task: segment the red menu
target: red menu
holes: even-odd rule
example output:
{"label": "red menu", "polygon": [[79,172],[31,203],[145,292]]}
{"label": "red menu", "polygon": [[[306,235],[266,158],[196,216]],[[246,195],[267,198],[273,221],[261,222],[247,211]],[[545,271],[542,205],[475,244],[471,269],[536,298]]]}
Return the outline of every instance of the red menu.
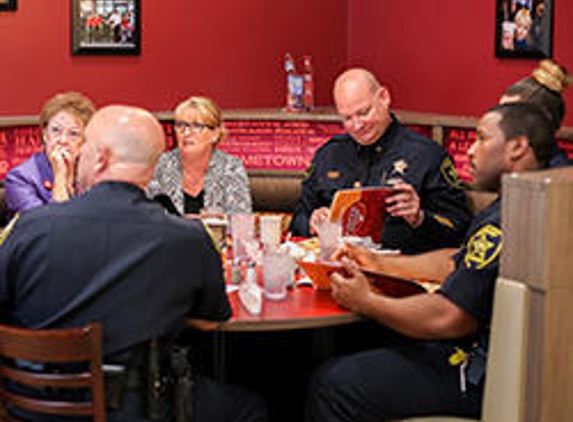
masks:
{"label": "red menu", "polygon": [[342,223],[342,232],[344,236],[349,236],[370,237],[374,243],[380,243],[386,214],[386,207],[385,200],[391,193],[393,189],[386,187],[365,187],[361,188],[338,190],[334,197],[330,210],[330,218],[333,220],[340,220]]}

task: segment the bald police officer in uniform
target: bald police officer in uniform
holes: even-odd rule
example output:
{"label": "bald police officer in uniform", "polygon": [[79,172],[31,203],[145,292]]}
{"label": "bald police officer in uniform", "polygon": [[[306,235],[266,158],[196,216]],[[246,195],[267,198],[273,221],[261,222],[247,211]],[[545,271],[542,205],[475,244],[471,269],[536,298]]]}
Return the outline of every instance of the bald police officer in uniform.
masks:
{"label": "bald police officer in uniform", "polygon": [[[369,250],[348,245],[341,253],[348,275],[332,274],[333,296],[339,304],[390,328],[404,337],[389,346],[344,357],[328,362],[317,372],[311,392],[307,422],[376,422],[428,415],[452,415],[479,419],[481,408],[493,298],[503,240],[500,211],[501,203],[497,200],[474,219],[462,249],[444,249],[413,256],[383,256]],[[539,109],[527,104],[509,104],[496,107],[484,115],[478,124],[476,140],[469,152],[475,183],[479,188],[499,192],[503,173],[528,171],[546,167],[554,140],[550,123]],[[443,281],[439,291],[400,299],[387,297],[373,292],[367,280],[356,264],[371,270],[412,279]]]}
{"label": "bald police officer in uniform", "polygon": [[[180,218],[168,214],[163,207],[147,198],[144,190],[164,149],[164,135],[160,123],[149,113],[141,109],[122,106],[108,106],[97,112],[86,128],[86,141],[81,150],[77,179],[85,193],[67,202],[50,204],[22,214],[6,234],[0,249],[0,322],[32,328],[50,328],[80,326],[96,321],[102,323],[104,362],[126,369],[130,375],[124,379],[110,378],[114,383],[130,378],[125,396],[114,398],[107,416],[109,421],[172,420],[174,397],[167,397],[161,402],[146,398],[147,382],[151,379],[161,383],[169,372],[156,373],[155,365],[147,365],[148,358],[163,366],[175,346],[171,341],[189,323],[199,328],[214,328],[232,315],[226,294],[220,256],[200,221]],[[266,409],[255,396],[237,388],[220,384],[203,377],[180,380],[194,385],[189,403],[196,421],[266,421]],[[154,356],[147,346],[152,339],[161,339]],[[177,363],[189,373],[183,358]]]}
{"label": "bald police officer in uniform", "polygon": [[438,144],[404,127],[389,111],[391,99],[389,91],[378,82],[374,75],[363,69],[351,69],[339,76],[334,87],[334,98],[338,112],[342,118],[347,134],[333,138],[318,150],[308,170],[307,178],[303,183],[302,197],[295,210],[290,229],[294,235],[307,236],[315,234],[318,225],[327,218],[328,209],[337,190],[361,186],[393,185],[396,193],[388,199],[387,207],[390,216],[386,221],[382,241],[384,248],[400,249],[405,253],[417,253],[441,247],[456,247],[461,243],[471,217],[461,185],[451,159],[445,150]]}

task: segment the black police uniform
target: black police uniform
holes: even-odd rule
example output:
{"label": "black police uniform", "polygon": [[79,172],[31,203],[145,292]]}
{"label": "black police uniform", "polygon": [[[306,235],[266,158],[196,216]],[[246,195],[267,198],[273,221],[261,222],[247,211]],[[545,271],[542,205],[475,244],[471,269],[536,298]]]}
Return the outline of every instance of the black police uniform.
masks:
{"label": "black police uniform", "polygon": [[[171,216],[158,204],[147,199],[144,192],[136,186],[120,182],[99,183],[85,194],[64,203],[53,203],[22,214],[0,247],[0,322],[27,327],[42,328],[81,326],[97,320],[103,325],[104,361],[116,363],[114,357],[125,356],[152,338],[174,335],[183,329],[185,317],[222,321],[230,318],[231,310],[226,294],[220,257],[201,222]],[[195,413],[199,420],[265,420],[265,410],[259,411],[259,404],[254,397],[241,390],[200,379],[194,389]],[[141,395],[130,393],[128,402],[116,412],[108,412],[109,420],[146,421],[146,411]]]}
{"label": "black police uniform", "polygon": [[[492,310],[495,281],[498,275],[502,236],[500,220],[500,203],[497,201],[474,219],[464,246],[455,257],[456,269],[447,279],[439,292],[475,318],[479,324],[478,330],[469,336],[458,339],[439,341],[427,341],[401,338],[387,347],[363,352],[329,361],[315,372],[307,414],[307,422],[377,422],[417,416],[437,415],[453,415],[480,419],[487,345]],[[460,379],[461,366],[452,366],[450,358],[458,348],[465,351],[470,357],[463,373],[467,381],[464,386]]]}
{"label": "black police uniform", "polygon": [[384,247],[399,249],[406,253],[417,253],[443,247],[456,247],[460,245],[472,216],[451,159],[445,150],[433,141],[406,128],[393,118],[392,123],[380,139],[370,146],[363,146],[354,141],[348,134],[335,137],[318,149],[309,168],[307,178],[304,182],[301,200],[296,207],[290,229],[294,236],[309,236],[309,222],[312,212],[319,207],[329,207],[336,191],[357,186],[376,186],[400,179],[412,185],[418,193],[425,216],[421,226],[413,230],[403,218],[387,217],[382,242]]}
{"label": "black police uniform", "polygon": [[573,163],[571,161],[568,157],[565,151],[563,151],[556,143],[552,145],[549,156],[549,160],[548,167],[551,168],[557,168],[569,166]]}

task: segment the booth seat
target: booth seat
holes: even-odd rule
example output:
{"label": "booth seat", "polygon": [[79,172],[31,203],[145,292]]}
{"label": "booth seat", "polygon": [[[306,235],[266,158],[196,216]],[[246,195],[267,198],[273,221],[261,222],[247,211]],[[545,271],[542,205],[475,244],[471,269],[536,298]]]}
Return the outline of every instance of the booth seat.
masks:
{"label": "booth seat", "polygon": [[[304,172],[296,171],[273,171],[251,170],[248,173],[253,203],[253,208],[255,212],[263,213],[268,212],[292,213],[301,195],[301,184],[304,177]],[[471,210],[476,212],[486,207],[493,200],[494,195],[488,192],[468,191],[468,198]],[[4,188],[2,180],[0,182],[0,226],[6,225],[7,219],[7,212],[4,199]]]}
{"label": "booth seat", "polygon": [[[250,171],[249,176],[254,211],[259,212],[277,212],[292,213],[300,197],[302,188],[302,183],[304,176],[303,172],[270,171],[266,172],[262,171]],[[468,189],[466,192],[469,207],[474,214],[486,208],[498,195],[490,192],[473,190]]]}

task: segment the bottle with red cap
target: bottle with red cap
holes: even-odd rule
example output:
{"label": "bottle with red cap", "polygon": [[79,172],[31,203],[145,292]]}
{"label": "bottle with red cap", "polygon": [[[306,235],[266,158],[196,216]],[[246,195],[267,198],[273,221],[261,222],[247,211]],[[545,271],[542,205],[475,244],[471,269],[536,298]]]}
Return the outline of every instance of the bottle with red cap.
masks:
{"label": "bottle with red cap", "polygon": [[313,75],[312,58],[308,54],[303,57],[303,91],[304,109],[308,111],[312,110],[314,107],[314,84]]}

